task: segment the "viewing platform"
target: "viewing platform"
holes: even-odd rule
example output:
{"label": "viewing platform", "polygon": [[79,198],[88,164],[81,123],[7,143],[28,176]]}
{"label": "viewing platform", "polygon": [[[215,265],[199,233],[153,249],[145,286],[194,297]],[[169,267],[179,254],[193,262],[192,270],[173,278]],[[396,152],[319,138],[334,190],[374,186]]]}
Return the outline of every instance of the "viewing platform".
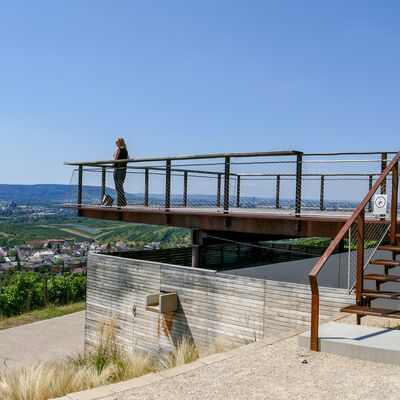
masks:
{"label": "viewing platform", "polygon": [[[246,236],[257,235],[278,238],[322,236],[334,238],[364,196],[369,191],[395,152],[306,154],[293,151],[214,154],[158,158],[134,159],[116,161],[77,162],[65,163],[75,167],[72,175],[70,188],[65,203],[66,207],[77,209],[80,216],[94,218],[197,229]],[[115,183],[113,175],[117,168],[126,171],[126,179],[120,188]],[[379,216],[373,214],[372,198],[366,210],[366,222],[380,220]],[[381,185],[380,193],[390,196],[390,176]],[[118,190],[126,196],[123,202],[118,202]]]}

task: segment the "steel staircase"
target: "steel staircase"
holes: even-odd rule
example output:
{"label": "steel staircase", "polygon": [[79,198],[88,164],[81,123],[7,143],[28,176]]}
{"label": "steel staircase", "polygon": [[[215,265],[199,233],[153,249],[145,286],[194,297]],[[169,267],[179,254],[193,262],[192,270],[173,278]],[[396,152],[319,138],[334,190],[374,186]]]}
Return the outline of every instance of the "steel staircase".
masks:
{"label": "steel staircase", "polygon": [[[391,257],[387,259],[378,259],[370,261],[370,265],[382,267],[384,273],[369,273],[363,274],[363,279],[360,298],[357,305],[352,305],[342,308],[340,312],[352,313],[357,315],[357,322],[359,325],[363,316],[374,316],[400,319],[400,310],[396,309],[376,307],[372,306],[371,302],[376,299],[395,300],[400,300],[400,284],[399,287],[399,291],[389,291],[381,287],[384,284],[390,282],[400,283],[400,275],[394,275],[390,274],[391,269],[400,266],[400,261],[395,258],[400,254],[400,246],[397,245],[399,235],[396,233],[396,245],[382,245],[378,247],[378,250],[390,253]],[[365,289],[364,287],[365,281],[375,282],[375,289]]]}
{"label": "steel staircase", "polygon": [[[400,232],[397,232],[398,222],[398,192],[400,152],[398,152],[384,169],[379,177],[324,253],[309,274],[311,290],[311,324],[310,349],[315,351],[319,349],[318,333],[319,327],[319,298],[318,275],[337,248],[347,242],[349,257],[349,290],[355,289],[356,304],[341,308],[342,312],[356,314],[359,325],[363,316],[373,316],[395,318],[400,319],[400,308],[386,308],[386,303],[400,300],[400,275],[392,274],[390,270],[400,266],[400,262],[397,258],[400,254]],[[389,203],[389,212],[371,214],[372,204],[376,198],[380,199],[388,197],[385,203]],[[385,307],[376,307],[371,303],[377,301],[386,301]],[[398,284],[398,290],[388,290],[388,284]],[[387,194],[387,184],[390,180],[390,196]],[[377,251],[382,252],[384,256],[378,253],[379,258],[373,259]],[[376,283],[374,288],[366,287],[372,282]],[[367,271],[373,268],[379,273]],[[352,277],[350,272],[354,273]]]}

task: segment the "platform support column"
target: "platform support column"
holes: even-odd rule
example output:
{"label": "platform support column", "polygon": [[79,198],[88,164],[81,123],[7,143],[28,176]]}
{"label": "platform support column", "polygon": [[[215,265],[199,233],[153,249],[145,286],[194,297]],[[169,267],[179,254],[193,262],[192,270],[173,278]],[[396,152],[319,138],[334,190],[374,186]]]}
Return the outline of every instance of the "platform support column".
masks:
{"label": "platform support column", "polygon": [[198,229],[192,229],[192,264],[191,262],[192,267],[196,268],[200,267],[200,249],[203,243],[202,242],[202,231]]}

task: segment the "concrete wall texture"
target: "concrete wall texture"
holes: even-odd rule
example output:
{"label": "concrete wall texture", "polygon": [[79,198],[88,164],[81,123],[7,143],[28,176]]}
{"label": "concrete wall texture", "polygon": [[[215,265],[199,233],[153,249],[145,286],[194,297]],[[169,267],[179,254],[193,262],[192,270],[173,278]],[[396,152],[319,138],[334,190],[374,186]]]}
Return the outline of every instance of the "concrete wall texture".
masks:
{"label": "concrete wall texture", "polygon": [[[99,254],[90,254],[88,261],[88,280],[85,342],[88,347],[97,343],[97,329],[100,322],[108,319],[114,314],[117,318],[117,341],[128,350],[139,349],[149,351],[171,350],[182,336],[186,336],[192,339],[200,349],[204,349],[214,342],[219,341],[235,344],[252,341],[296,328],[310,325],[310,289],[308,284],[298,284],[230,275],[213,271]],[[354,302],[354,297],[348,295],[347,289],[320,287],[320,318],[324,319],[336,314],[340,308]],[[164,314],[146,310],[146,295],[161,292],[173,292],[178,294],[177,311]]]}

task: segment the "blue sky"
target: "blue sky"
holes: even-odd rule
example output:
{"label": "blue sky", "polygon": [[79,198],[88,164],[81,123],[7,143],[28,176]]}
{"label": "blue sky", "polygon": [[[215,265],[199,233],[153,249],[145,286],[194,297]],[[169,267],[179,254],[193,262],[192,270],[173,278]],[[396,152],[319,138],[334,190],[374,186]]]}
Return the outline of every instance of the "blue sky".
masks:
{"label": "blue sky", "polygon": [[396,1],[299,1],[214,0],[188,1],[106,1],[96,0],[22,1],[0,0],[0,134],[2,146],[0,183],[67,183],[71,169],[62,165],[63,161],[110,159],[112,155],[115,136],[125,136],[132,156],[137,157],[216,152],[261,151],[294,149],[309,152],[397,150],[400,121],[400,3]]}

